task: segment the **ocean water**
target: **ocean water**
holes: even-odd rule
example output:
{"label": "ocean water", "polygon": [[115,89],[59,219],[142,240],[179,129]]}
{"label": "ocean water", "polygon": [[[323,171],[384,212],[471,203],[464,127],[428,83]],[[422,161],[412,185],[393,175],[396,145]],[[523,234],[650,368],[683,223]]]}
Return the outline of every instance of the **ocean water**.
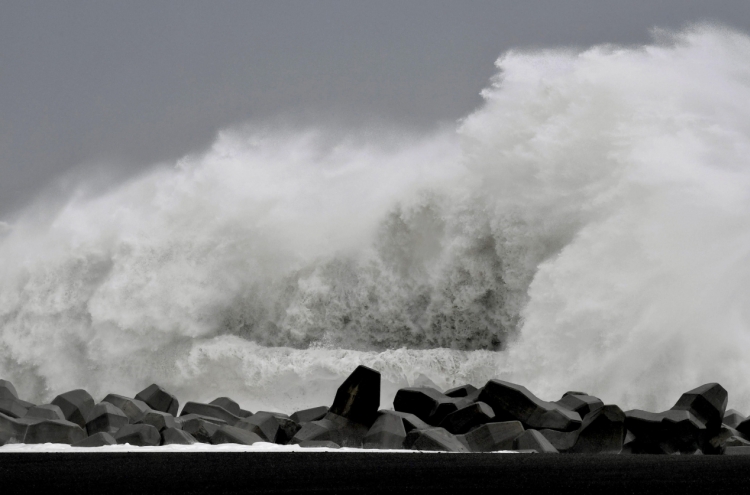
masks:
{"label": "ocean water", "polygon": [[451,128],[419,133],[394,128],[364,132],[256,125],[223,131],[210,149],[101,190],[82,180],[76,193],[61,202],[38,200],[23,214],[0,225],[0,374],[15,384],[23,398],[42,402],[72,388],[86,388],[99,400],[109,392],[132,395],[154,381],[175,393],[182,402],[229,395],[248,409],[291,410],[330,403],[340,382],[360,363],[382,372],[382,407],[388,407],[397,388],[426,382],[445,388],[468,382],[479,386],[494,377],[521,383],[546,400],[555,400],[567,390],[583,390],[624,408],[669,408],[684,391],[707,382],[719,381],[729,392],[729,406],[750,412],[750,61],[750,38],[742,33],[704,25],[676,33],[657,31],[650,46],[511,51],[498,58],[496,75],[483,92],[484,103]]}

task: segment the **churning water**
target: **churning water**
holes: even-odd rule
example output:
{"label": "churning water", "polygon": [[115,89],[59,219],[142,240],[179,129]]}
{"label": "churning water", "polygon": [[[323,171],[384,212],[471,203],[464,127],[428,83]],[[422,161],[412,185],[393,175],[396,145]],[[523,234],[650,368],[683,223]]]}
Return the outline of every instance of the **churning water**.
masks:
{"label": "churning water", "polygon": [[48,212],[23,215],[0,232],[0,375],[13,381],[27,398],[42,400],[81,386],[98,398],[108,392],[132,394],[155,380],[185,399],[205,400],[228,394],[250,408],[290,409],[329,403],[338,384],[359,363],[383,372],[385,402],[398,387],[431,380],[440,387],[498,377],[522,383],[547,400],[579,388],[623,407],[668,408],[683,391],[708,381],[720,381],[730,392],[730,406],[750,409],[750,120],[750,37],[704,26],[677,34],[660,33],[651,46],[505,53],[498,62],[498,74],[484,94],[485,103],[448,132],[344,135],[322,131],[236,130],[222,133],[210,150],[97,194],[80,194]]}

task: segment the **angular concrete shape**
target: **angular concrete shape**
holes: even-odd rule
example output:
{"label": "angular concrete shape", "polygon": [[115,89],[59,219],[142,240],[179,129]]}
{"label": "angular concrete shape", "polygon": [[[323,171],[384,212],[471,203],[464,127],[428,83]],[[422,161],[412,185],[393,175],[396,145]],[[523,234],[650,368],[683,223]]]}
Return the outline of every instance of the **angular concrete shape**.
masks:
{"label": "angular concrete shape", "polygon": [[202,416],[213,417],[221,420],[230,425],[234,425],[242,419],[242,418],[231,413],[222,407],[217,405],[206,404],[190,401],[185,404],[179,416],[185,416],[191,414],[197,414]]}
{"label": "angular concrete shape", "polygon": [[478,391],[477,388],[470,384],[466,384],[456,387],[452,388],[444,392],[444,395],[454,398],[466,397]]}
{"label": "angular concrete shape", "polygon": [[456,436],[468,447],[471,452],[491,452],[505,450],[512,450],[514,447],[513,441],[525,431],[522,424],[518,421],[510,421],[508,422],[498,422],[485,424],[463,435]]}
{"label": "angular concrete shape", "polygon": [[452,434],[443,428],[438,427],[425,430],[413,430],[408,433],[404,442],[404,447],[411,450],[430,451],[463,452],[469,452],[468,448]]}
{"label": "angular concrete shape", "polygon": [[558,453],[557,449],[538,431],[531,429],[532,430],[527,430],[514,440],[514,450],[533,450],[539,453]]}
{"label": "angular concrete shape", "polygon": [[29,424],[24,441],[27,444],[57,443],[62,444],[71,444],[76,443],[86,438],[86,431],[78,425],[72,422],[63,420],[45,420],[47,419]]}
{"label": "angular concrete shape", "polygon": [[708,383],[687,392],[683,394],[671,410],[685,410],[690,412],[705,424],[707,432],[712,433],[718,432],[721,426],[728,400],[728,393],[722,386],[717,383]]}
{"label": "angular concrete shape", "polygon": [[161,436],[158,431],[154,426],[145,424],[129,424],[122,427],[114,436],[118,444],[128,444],[136,446],[159,446],[161,442]]}
{"label": "angular concrete shape", "polygon": [[180,426],[171,414],[159,411],[151,410],[145,414],[139,422],[142,424],[149,424],[155,427],[160,432],[165,429],[170,428],[179,428]]}
{"label": "angular concrete shape", "polygon": [[82,389],[78,389],[58,395],[52,402],[52,404],[59,406],[65,416],[65,419],[78,425],[82,428],[85,428],[87,420],[95,405],[95,401],[88,392]]}
{"label": "angular concrete shape", "polygon": [[347,378],[338,389],[333,403],[328,412],[344,418],[350,421],[363,425],[369,428],[375,420],[379,408],[381,381],[380,373],[370,368],[359,365]]}
{"label": "angular concrete shape", "polygon": [[320,420],[328,413],[329,409],[327,406],[320,406],[316,407],[297,411],[290,416],[292,420],[301,425],[308,422]]}
{"label": "angular concrete shape", "polygon": [[494,412],[490,406],[483,402],[474,402],[446,416],[439,426],[444,428],[452,434],[464,434],[473,428],[486,423],[492,422],[495,416]]}
{"label": "angular concrete shape", "polygon": [[29,409],[24,417],[29,419],[33,418],[40,419],[51,419],[64,420],[65,418],[64,414],[59,406],[51,404],[43,404],[41,405],[35,406]]}
{"label": "angular concrete shape", "polygon": [[74,447],[84,447],[91,448],[112,445],[116,445],[117,443],[113,436],[109,433],[103,432],[99,432],[71,445]]}
{"label": "angular concrete shape", "polygon": [[403,418],[389,411],[380,411],[376,420],[366,434],[363,440],[363,448],[368,449],[402,449],[407,433],[404,426],[404,422]]}
{"label": "angular concrete shape", "polygon": [[238,403],[231,399],[227,397],[220,397],[215,399],[208,404],[215,405],[223,408],[232,414],[239,417],[241,409]]}
{"label": "angular concrete shape", "polygon": [[137,394],[136,394],[135,398],[144,402],[152,409],[159,411],[166,412],[174,416],[176,416],[179,409],[179,402],[176,397],[168,392],[163,388],[156,384],[153,384],[148,387]]}
{"label": "angular concrete shape", "polygon": [[119,408],[108,402],[101,402],[95,406],[88,418],[86,425],[87,434],[90,436],[100,432],[114,434],[122,427],[129,424],[129,419]]}
{"label": "angular concrete shape", "polygon": [[152,409],[143,401],[115,394],[108,394],[101,402],[108,402],[119,408],[129,419],[129,423],[136,423],[140,421],[147,412]]}
{"label": "angular concrete shape", "polygon": [[268,441],[253,433],[244,429],[226,425],[219,428],[210,438],[212,444],[216,445],[229,443],[245,445],[251,445],[257,442],[264,442]]}
{"label": "angular concrete shape", "polygon": [[174,428],[167,428],[161,431],[162,441],[162,445],[190,445],[198,442],[189,432]]}

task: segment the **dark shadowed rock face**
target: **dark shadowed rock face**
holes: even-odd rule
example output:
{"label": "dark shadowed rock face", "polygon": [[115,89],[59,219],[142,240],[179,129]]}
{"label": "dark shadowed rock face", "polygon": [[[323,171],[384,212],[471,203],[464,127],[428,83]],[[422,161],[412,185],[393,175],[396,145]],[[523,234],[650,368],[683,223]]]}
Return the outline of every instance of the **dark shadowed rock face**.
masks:
{"label": "dark shadowed rock face", "polygon": [[405,438],[407,433],[404,424],[403,418],[392,412],[394,411],[380,411],[376,420],[365,436],[363,442],[363,448],[370,449],[402,449]]}
{"label": "dark shadowed rock face", "polygon": [[749,439],[750,439],[750,418],[744,420],[737,425],[736,430]]}
{"label": "dark shadowed rock face", "polygon": [[44,404],[36,406],[29,409],[24,417],[29,419],[33,418],[40,419],[53,419],[64,420],[65,417],[60,407],[52,404]]}
{"label": "dark shadowed rock face", "polygon": [[603,453],[617,454],[621,452],[626,435],[625,420],[625,415],[619,407],[612,405],[606,405],[587,415],[574,446],[567,452],[576,453],[596,454]]}
{"label": "dark shadowed rock face", "polygon": [[459,404],[464,403],[464,398],[456,398],[448,397],[434,388],[424,387],[412,387],[400,389],[397,393],[394,399],[394,409],[397,411],[413,414],[423,421],[433,426],[440,423],[444,418],[459,409]]}
{"label": "dark shadowed rock face", "polygon": [[497,420],[514,420],[521,421],[527,428],[538,429],[550,429],[562,431],[573,431],[579,428],[582,422],[579,414],[555,403],[543,401],[522,386],[498,380],[488,381],[479,397],[480,401],[487,403],[494,410]]}
{"label": "dark shadowed rock face", "polygon": [[540,453],[558,453],[557,449],[537,430],[527,430],[514,440],[514,450],[530,451],[532,450]]}
{"label": "dark shadowed rock face", "polygon": [[217,405],[199,403],[197,402],[187,402],[184,406],[179,416],[185,416],[191,414],[197,414],[203,416],[211,417],[219,419],[230,425],[234,425],[242,419],[242,418],[231,413],[222,407]]}
{"label": "dark shadowed rock face", "polygon": [[129,419],[119,408],[108,402],[101,402],[95,406],[88,418],[86,429],[88,435],[93,435],[100,432],[104,432],[112,434],[116,432],[123,426],[129,424]]}
{"label": "dark shadowed rock face", "polygon": [[176,420],[171,414],[159,411],[152,410],[147,412],[138,423],[153,425],[159,431],[169,428],[178,428],[179,425]]}
{"label": "dark shadowed rock face", "polygon": [[16,418],[20,418],[25,416],[29,408],[25,406],[25,403],[15,398],[0,398],[0,413]]}
{"label": "dark shadowed rock face", "polygon": [[380,373],[370,368],[363,366],[358,366],[354,371],[343,383],[338,389],[333,403],[328,413],[337,415],[359,424],[369,427],[374,422],[379,408],[381,379]]}
{"label": "dark shadowed rock face", "polygon": [[161,432],[162,440],[162,445],[170,445],[174,444],[181,445],[189,445],[197,443],[197,441],[191,434],[186,431],[181,430],[177,428],[166,428]]}
{"label": "dark shadowed rock face", "polygon": [[214,432],[210,439],[210,443],[215,445],[229,443],[245,445],[251,445],[257,442],[263,442],[267,441],[254,433],[241,428],[233,427],[234,426],[224,425]]}
{"label": "dark shadowed rock face", "polygon": [[198,442],[205,443],[210,443],[211,436],[221,427],[225,425],[225,423],[220,424],[210,421],[211,418],[205,418],[195,415],[190,415],[185,417],[185,420],[180,422],[181,429],[191,434]]}
{"label": "dark shadowed rock face", "polygon": [[89,448],[105,446],[110,445],[116,445],[117,443],[113,436],[109,433],[103,432],[99,432],[71,445],[77,447],[85,447]]}
{"label": "dark shadowed rock face", "polygon": [[728,400],[728,393],[722,386],[717,383],[708,383],[683,394],[677,402],[671,409],[688,411],[698,418],[705,426],[708,431],[713,433],[718,432],[721,426]]}
{"label": "dark shadowed rock face", "polygon": [[82,428],[86,427],[87,419],[95,407],[95,402],[89,393],[82,389],[78,389],[58,395],[52,402],[52,404],[59,406],[65,416],[65,419],[78,425]]}
{"label": "dark shadowed rock face", "polygon": [[582,419],[588,414],[597,410],[604,406],[603,402],[598,398],[581,393],[575,392],[566,392],[560,400],[556,401],[555,403],[565,408],[578,413]]}
{"label": "dark shadowed rock face", "polygon": [[292,420],[301,425],[301,424],[322,419],[328,412],[329,408],[326,406],[319,406],[312,408],[306,409],[294,412],[291,416]]}
{"label": "dark shadowed rock face", "polygon": [[266,442],[276,443],[281,431],[278,421],[275,416],[268,412],[261,411],[248,418],[245,418],[236,423],[235,426],[258,435]]}
{"label": "dark shadowed rock face", "polygon": [[506,450],[512,450],[514,447],[514,440],[524,432],[523,425],[518,421],[487,423],[463,435],[458,435],[457,438],[468,447],[471,452],[490,452]]}
{"label": "dark shadowed rock face", "polygon": [[413,430],[408,433],[404,442],[404,446],[409,449],[425,451],[469,452],[469,449],[454,435],[443,428],[436,427],[425,430]]}
{"label": "dark shadowed rock face", "polygon": [[179,402],[176,397],[171,394],[157,384],[153,384],[148,387],[137,394],[135,398],[144,402],[152,409],[159,411],[166,412],[174,416],[177,415],[179,407]]}
{"label": "dark shadowed rock face", "polygon": [[492,421],[495,416],[493,410],[486,404],[482,402],[475,402],[464,407],[446,416],[439,425],[454,434],[463,434],[475,427]]}
{"label": "dark shadowed rock face", "polygon": [[121,428],[114,436],[114,437],[118,444],[128,444],[136,446],[158,446],[161,442],[161,436],[158,431],[154,426],[145,424],[130,424]]}
{"label": "dark shadowed rock face", "polygon": [[61,420],[45,420],[47,419],[29,424],[24,441],[24,443],[31,444],[52,443],[71,444],[76,443],[86,438],[86,431],[78,425],[69,421]]}
{"label": "dark shadowed rock face", "polygon": [[448,390],[443,394],[447,396],[455,398],[466,397],[473,393],[477,392],[477,388],[470,384],[459,386]]}
{"label": "dark shadowed rock face", "polygon": [[140,421],[147,412],[152,409],[143,401],[115,394],[108,394],[101,402],[109,402],[121,410],[129,419],[130,423],[136,423]]}
{"label": "dark shadowed rock face", "polygon": [[725,412],[723,420],[723,424],[724,424],[732,428],[735,428],[747,418],[741,413],[733,409],[730,409]]}

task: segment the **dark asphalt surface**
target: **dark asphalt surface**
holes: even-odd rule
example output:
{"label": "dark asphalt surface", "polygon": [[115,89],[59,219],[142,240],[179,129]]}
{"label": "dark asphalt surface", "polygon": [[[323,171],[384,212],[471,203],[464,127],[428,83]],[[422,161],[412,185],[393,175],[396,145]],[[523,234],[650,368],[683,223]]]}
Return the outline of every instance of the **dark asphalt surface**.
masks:
{"label": "dark asphalt surface", "polygon": [[546,493],[554,494],[671,493],[688,494],[750,493],[750,456],[589,456],[585,455],[401,454],[343,453],[107,453],[85,454],[53,453],[24,453],[20,454],[0,454],[0,485],[3,493],[61,493],[67,489],[82,493],[300,493],[314,492],[335,493]]}

